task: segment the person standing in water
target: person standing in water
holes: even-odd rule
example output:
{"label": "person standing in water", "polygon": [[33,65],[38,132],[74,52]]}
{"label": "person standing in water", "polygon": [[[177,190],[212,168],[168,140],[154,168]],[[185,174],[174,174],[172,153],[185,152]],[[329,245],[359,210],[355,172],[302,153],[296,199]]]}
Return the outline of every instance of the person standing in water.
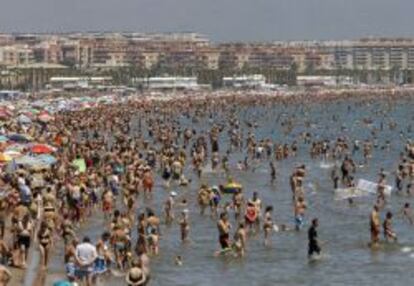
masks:
{"label": "person standing in water", "polygon": [[258,192],[255,191],[251,200],[248,201],[252,203],[256,210],[256,217],[254,222],[255,226],[255,231],[258,232],[259,232],[260,228],[261,212],[262,207],[262,203],[258,195]]}
{"label": "person standing in water", "polygon": [[217,224],[218,229],[219,233],[219,242],[222,249],[223,250],[225,250],[229,248],[230,247],[229,234],[231,226],[228,220],[227,213],[221,213],[220,216],[220,218]]}
{"label": "person standing in water", "polygon": [[311,258],[314,254],[319,255],[320,255],[321,249],[319,244],[318,237],[317,229],[319,225],[319,222],[317,218],[314,218],[312,221],[311,227],[309,228],[308,233],[308,257]]}
{"label": "person standing in water", "polygon": [[340,178],[338,173],[338,169],[337,165],[335,165],[332,170],[331,173],[331,178],[333,182],[333,185],[335,190],[339,188],[339,184]]}
{"label": "person standing in water", "polygon": [[173,191],[169,193],[171,194],[167,200],[164,205],[165,219],[166,224],[170,224],[174,219],[174,214],[173,210],[174,204],[174,199],[177,195],[177,193]]}
{"label": "person standing in water", "polygon": [[383,231],[384,237],[387,242],[393,241],[396,242],[397,240],[397,236],[392,227],[392,219],[393,215],[389,210],[386,214],[386,218],[383,223]]}
{"label": "person standing in water", "polygon": [[244,257],[246,249],[246,238],[247,236],[245,228],[244,223],[240,223],[238,228],[234,236],[234,245],[233,243],[234,249],[239,257]]}
{"label": "person standing in water", "polygon": [[406,202],[404,205],[404,206],[400,212],[402,214],[403,218],[407,219],[410,224],[413,225],[414,223],[414,221],[412,211],[410,204],[411,203]]}
{"label": "person standing in water", "polygon": [[182,242],[186,242],[188,239],[190,228],[190,226],[188,216],[188,210],[186,209],[182,211],[182,217],[179,223],[180,227],[181,239]]}
{"label": "person standing in water", "polygon": [[274,226],[273,224],[272,217],[273,207],[271,206],[267,206],[265,210],[264,221],[263,227],[264,235],[264,245],[267,246],[270,244],[270,236]]}
{"label": "person standing in water", "polygon": [[271,161],[269,164],[270,169],[271,183],[273,184],[276,179],[276,169],[274,163]]}
{"label": "person standing in water", "polygon": [[381,228],[379,214],[379,207],[376,205],[374,205],[373,209],[370,216],[370,222],[371,242],[371,246],[373,246],[377,245],[379,241],[380,229]]}
{"label": "person standing in water", "polygon": [[380,205],[384,205],[386,202],[385,194],[386,184],[386,176],[384,172],[382,170],[380,174],[380,176],[377,187],[377,200]]}
{"label": "person standing in water", "polygon": [[307,209],[307,205],[303,197],[299,197],[297,201],[296,200],[294,208],[295,222],[295,227],[297,231],[299,231],[303,225],[304,221],[305,210]]}

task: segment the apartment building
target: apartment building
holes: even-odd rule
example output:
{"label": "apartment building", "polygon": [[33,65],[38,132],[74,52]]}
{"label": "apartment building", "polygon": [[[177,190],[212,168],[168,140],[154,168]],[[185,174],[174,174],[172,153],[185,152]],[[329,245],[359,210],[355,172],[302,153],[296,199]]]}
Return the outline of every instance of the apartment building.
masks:
{"label": "apartment building", "polygon": [[0,46],[6,46],[13,45],[14,43],[14,37],[12,35],[6,34],[0,34]]}
{"label": "apartment building", "polygon": [[201,69],[214,70],[215,70],[219,69],[220,57],[220,53],[218,49],[214,48],[202,48],[196,52],[196,55],[197,67]]}
{"label": "apartment building", "polygon": [[62,48],[61,44],[57,41],[44,41],[39,44],[35,45],[32,49],[33,50],[34,58],[36,62],[48,63],[52,63],[57,64],[63,62],[63,57]]}
{"label": "apartment building", "polygon": [[25,34],[21,35],[0,35],[0,65],[18,65],[32,62],[54,64],[61,64],[82,68],[111,68],[133,66],[149,70],[155,68],[190,70],[195,69],[207,69],[212,70],[223,69],[239,71],[245,68],[289,70],[295,66],[298,73],[310,73],[314,71],[355,70],[377,71],[406,70],[414,70],[414,39],[398,38],[393,39],[383,38],[369,38],[352,41],[305,41],[262,43],[227,43],[215,44],[210,42],[205,36],[195,33],[148,34],[139,33],[76,33],[72,34],[52,35]]}
{"label": "apartment building", "polygon": [[117,67],[127,65],[127,55],[126,55],[128,44],[128,40],[120,36],[115,35],[110,37],[106,36],[102,37],[98,37],[94,39],[91,49],[93,50],[93,54],[92,59],[91,66],[96,67]]}
{"label": "apartment building", "polygon": [[12,46],[8,46],[0,47],[0,65],[9,66],[26,65],[34,62],[34,59],[33,50],[31,49],[26,45],[14,45]]}

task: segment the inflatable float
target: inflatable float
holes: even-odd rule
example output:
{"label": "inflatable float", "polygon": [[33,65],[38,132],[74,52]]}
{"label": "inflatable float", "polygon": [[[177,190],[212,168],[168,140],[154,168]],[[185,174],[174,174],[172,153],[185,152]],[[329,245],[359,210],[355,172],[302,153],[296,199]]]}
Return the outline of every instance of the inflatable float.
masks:
{"label": "inflatable float", "polygon": [[237,192],[242,189],[242,185],[234,182],[230,182],[224,186],[222,192],[226,194],[233,194]]}

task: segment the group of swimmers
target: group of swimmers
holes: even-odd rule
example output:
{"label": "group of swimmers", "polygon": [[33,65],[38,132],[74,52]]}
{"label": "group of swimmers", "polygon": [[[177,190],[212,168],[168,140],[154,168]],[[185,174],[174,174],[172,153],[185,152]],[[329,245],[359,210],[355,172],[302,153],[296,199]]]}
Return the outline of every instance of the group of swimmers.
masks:
{"label": "group of swimmers", "polygon": [[[263,233],[264,246],[270,246],[273,232],[303,229],[308,208],[305,184],[308,168],[303,164],[296,165],[290,177],[290,186],[292,194],[292,224],[276,223],[273,214],[274,202],[264,204],[256,190],[249,199],[243,187],[235,188],[230,201],[223,200],[224,186],[211,186],[202,182],[205,168],[210,164],[212,170],[232,176],[230,159],[234,153],[240,152],[246,158],[237,164],[238,171],[255,172],[255,165],[265,162],[269,167],[270,181],[273,185],[281,175],[276,167],[286,159],[297,157],[303,143],[309,146],[311,158],[343,162],[338,168],[334,167],[331,175],[335,188],[355,186],[355,174],[357,165],[352,158],[358,151],[359,145],[340,137],[332,141],[313,138],[311,130],[288,142],[277,142],[269,138],[258,138],[254,131],[258,125],[254,120],[242,123],[231,103],[237,103],[238,110],[250,105],[287,104],[297,103],[300,99],[288,98],[275,99],[257,97],[225,97],[168,101],[134,100],[125,104],[116,104],[56,114],[55,119],[47,124],[34,123],[27,128],[12,119],[2,126],[7,134],[24,133],[56,147],[57,163],[50,168],[30,169],[20,165],[12,172],[3,171],[0,175],[0,184],[3,194],[0,198],[0,258],[4,265],[27,268],[30,250],[35,242],[41,253],[41,269],[48,269],[50,260],[56,255],[56,248],[64,247],[64,262],[66,266],[68,283],[91,285],[103,280],[108,275],[118,276],[122,274],[128,285],[147,285],[151,278],[150,257],[159,255],[162,227],[179,227],[181,241],[186,244],[192,234],[189,207],[198,204],[202,216],[208,211],[217,222],[218,242],[222,249],[215,254],[245,257],[249,238]],[[409,142],[402,153],[396,175],[396,190],[411,190],[414,177],[414,145]],[[381,174],[378,182],[377,199],[370,218],[372,244],[378,243],[381,226],[379,213],[387,203],[385,175]],[[319,219],[313,218],[308,230],[309,256],[321,254],[321,245],[318,236]],[[382,225],[386,241],[396,241],[397,237],[392,227],[392,214],[389,210]],[[198,130],[180,123],[180,118],[188,119],[195,123],[204,119],[211,120],[209,130]],[[102,231],[95,241],[92,236],[82,234],[97,218],[102,219]],[[179,188],[191,188],[194,182],[199,185],[196,201],[180,196]],[[166,190],[162,207],[154,207],[155,188],[158,184]],[[291,134],[295,127],[294,118],[277,121],[286,134]],[[367,139],[362,146],[364,163],[368,164],[374,144]],[[226,117],[226,123],[214,122],[218,113]],[[183,257],[174,257],[175,265],[183,265]],[[411,221],[409,205],[402,212]],[[85,169],[72,163],[78,160],[84,161]],[[233,218],[236,228],[232,229]],[[233,212],[234,218],[228,216]],[[302,99],[311,100],[306,96]]]}

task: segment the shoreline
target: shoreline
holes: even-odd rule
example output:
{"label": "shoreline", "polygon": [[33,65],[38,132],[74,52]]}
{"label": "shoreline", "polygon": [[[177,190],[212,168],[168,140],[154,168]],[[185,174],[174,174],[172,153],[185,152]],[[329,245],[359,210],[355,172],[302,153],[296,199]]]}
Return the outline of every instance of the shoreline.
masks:
{"label": "shoreline", "polygon": [[332,89],[305,90],[281,92],[275,91],[270,92],[252,91],[216,91],[200,93],[193,93],[183,92],[177,93],[167,92],[155,94],[146,94],[129,96],[125,102],[109,104],[115,106],[134,104],[144,107],[147,105],[164,107],[168,104],[189,106],[187,107],[191,108],[198,105],[206,105],[207,108],[215,105],[230,104],[234,106],[239,105],[241,106],[255,104],[259,105],[272,104],[319,104],[319,103],[349,100],[351,101],[394,100],[409,99],[414,98],[414,87],[407,87],[376,89],[367,89],[359,88],[330,90]]}
{"label": "shoreline", "polygon": [[[133,104],[139,107],[158,106],[165,107],[166,104],[179,105],[183,104],[189,107],[200,104],[220,105],[222,103],[227,104],[240,105],[278,103],[285,104],[308,103],[317,103],[346,100],[395,100],[414,97],[414,85],[412,86],[406,86],[364,87],[340,88],[336,89],[322,88],[295,89],[280,91],[238,90],[194,91],[167,91],[159,92],[157,91],[137,93],[125,96],[111,93],[84,92],[84,93],[75,92],[70,96],[46,94],[39,93],[35,98],[30,97],[14,101],[4,101],[0,102],[0,106],[13,106],[18,110],[30,106],[36,102],[41,102],[46,106],[56,106],[50,110],[51,113],[70,112],[75,112],[105,107],[118,107],[123,105],[127,106]],[[69,107],[57,108],[62,103],[67,104],[76,103],[77,107]],[[86,106],[81,105],[86,102]]]}

